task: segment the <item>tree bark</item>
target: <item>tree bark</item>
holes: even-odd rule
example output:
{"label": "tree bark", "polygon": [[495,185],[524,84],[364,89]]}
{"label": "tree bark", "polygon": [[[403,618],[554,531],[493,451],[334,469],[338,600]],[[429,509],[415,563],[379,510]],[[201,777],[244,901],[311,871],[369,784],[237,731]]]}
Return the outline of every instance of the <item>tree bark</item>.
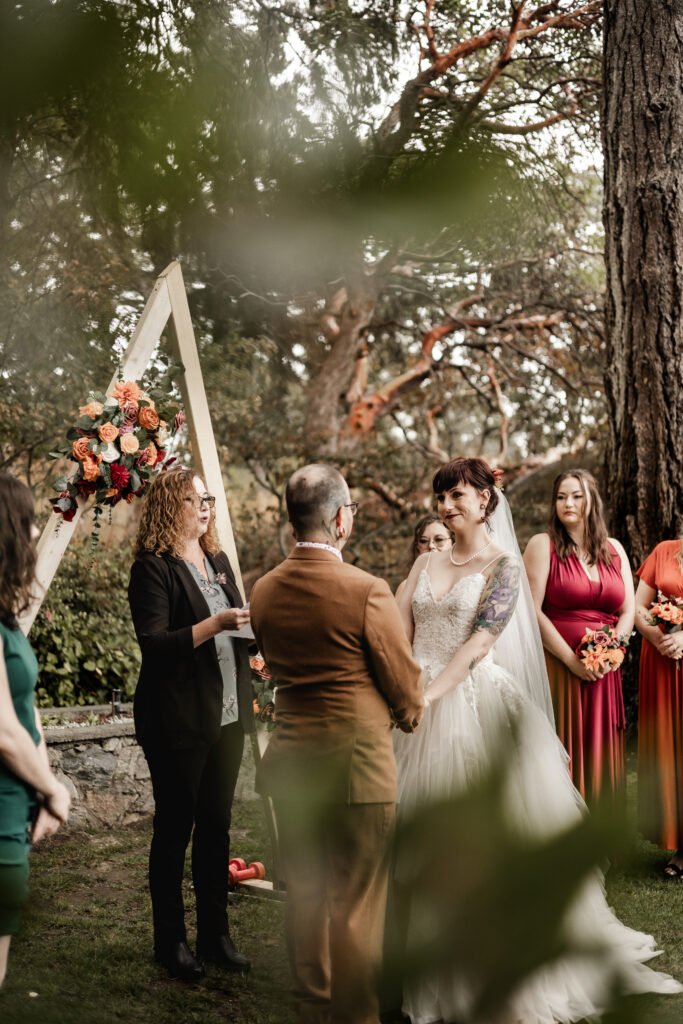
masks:
{"label": "tree bark", "polygon": [[604,94],[602,116],[604,159],[604,209],[606,279],[606,363],[605,380],[610,426],[607,455],[608,498],[614,527],[637,565],[661,539],[678,537],[683,531],[683,0],[604,0]]}
{"label": "tree bark", "polygon": [[308,458],[316,458],[333,455],[338,452],[341,432],[347,413],[347,392],[352,381],[358,358],[365,343],[365,337],[377,300],[377,286],[371,278],[362,276],[337,292],[320,318],[320,329],[330,345],[329,351],[318,373],[311,384],[308,395],[305,425],[305,441]]}

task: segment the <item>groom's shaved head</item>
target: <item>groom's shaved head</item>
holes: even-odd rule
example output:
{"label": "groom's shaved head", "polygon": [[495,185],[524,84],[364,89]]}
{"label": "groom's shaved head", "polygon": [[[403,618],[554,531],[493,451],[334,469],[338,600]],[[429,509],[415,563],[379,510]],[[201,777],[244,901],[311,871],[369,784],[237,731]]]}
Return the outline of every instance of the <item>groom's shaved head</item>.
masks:
{"label": "groom's shaved head", "polygon": [[286,489],[286,503],[290,521],[299,539],[304,539],[323,530],[323,524],[328,525],[340,507],[348,502],[348,490],[345,480],[335,467],[325,464],[309,464],[296,471],[289,480]]}

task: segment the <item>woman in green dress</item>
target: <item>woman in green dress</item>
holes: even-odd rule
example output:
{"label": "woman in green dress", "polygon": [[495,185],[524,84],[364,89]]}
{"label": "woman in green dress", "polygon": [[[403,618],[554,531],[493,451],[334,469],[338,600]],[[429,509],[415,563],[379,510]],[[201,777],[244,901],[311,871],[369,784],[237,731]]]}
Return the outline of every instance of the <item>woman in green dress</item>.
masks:
{"label": "woman in green dress", "polygon": [[38,671],[36,656],[16,623],[16,616],[27,609],[34,580],[35,554],[33,543],[33,500],[30,490],[21,482],[6,474],[0,474],[0,987],[4,979],[11,936],[18,930],[22,905],[27,898],[28,854],[31,843],[56,830],[68,817],[70,795],[50,769],[39,717],[34,707],[34,693]]}

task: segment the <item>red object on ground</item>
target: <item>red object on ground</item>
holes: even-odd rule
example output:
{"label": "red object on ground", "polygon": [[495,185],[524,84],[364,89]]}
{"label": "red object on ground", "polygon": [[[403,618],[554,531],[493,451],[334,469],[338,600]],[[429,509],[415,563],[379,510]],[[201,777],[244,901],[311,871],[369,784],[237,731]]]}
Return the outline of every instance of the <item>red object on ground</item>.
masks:
{"label": "red object on ground", "polygon": [[230,861],[229,870],[229,885],[234,886],[240,882],[250,879],[265,879],[265,869],[263,864],[259,862],[253,862],[247,867],[241,869],[235,868]]}
{"label": "red object on ground", "polygon": [[246,861],[240,858],[231,858],[229,861],[229,871],[232,869],[237,870],[235,871],[245,870],[247,867]]}

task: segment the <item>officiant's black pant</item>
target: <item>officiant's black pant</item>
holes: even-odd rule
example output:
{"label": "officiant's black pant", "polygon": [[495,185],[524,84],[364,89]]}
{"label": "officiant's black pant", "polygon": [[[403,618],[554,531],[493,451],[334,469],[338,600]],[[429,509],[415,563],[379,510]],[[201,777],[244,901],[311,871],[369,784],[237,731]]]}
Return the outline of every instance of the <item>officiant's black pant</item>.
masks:
{"label": "officiant's black pant", "polygon": [[149,880],[153,911],[155,951],[162,953],[171,945],[186,939],[182,886],[186,849],[192,836],[192,872],[197,908],[197,935],[203,943],[228,932],[227,911],[231,808],[244,746],[244,732],[239,722],[221,727],[219,740],[213,745],[188,749],[146,748],[144,752],[149,766],[155,803],[154,828],[149,861]]}
{"label": "officiant's black pant", "polygon": [[286,936],[299,1024],[379,1024],[378,986],[387,890],[389,846],[395,819],[395,803],[314,806],[306,800],[275,800],[278,829],[280,868],[288,887],[285,914]]}

